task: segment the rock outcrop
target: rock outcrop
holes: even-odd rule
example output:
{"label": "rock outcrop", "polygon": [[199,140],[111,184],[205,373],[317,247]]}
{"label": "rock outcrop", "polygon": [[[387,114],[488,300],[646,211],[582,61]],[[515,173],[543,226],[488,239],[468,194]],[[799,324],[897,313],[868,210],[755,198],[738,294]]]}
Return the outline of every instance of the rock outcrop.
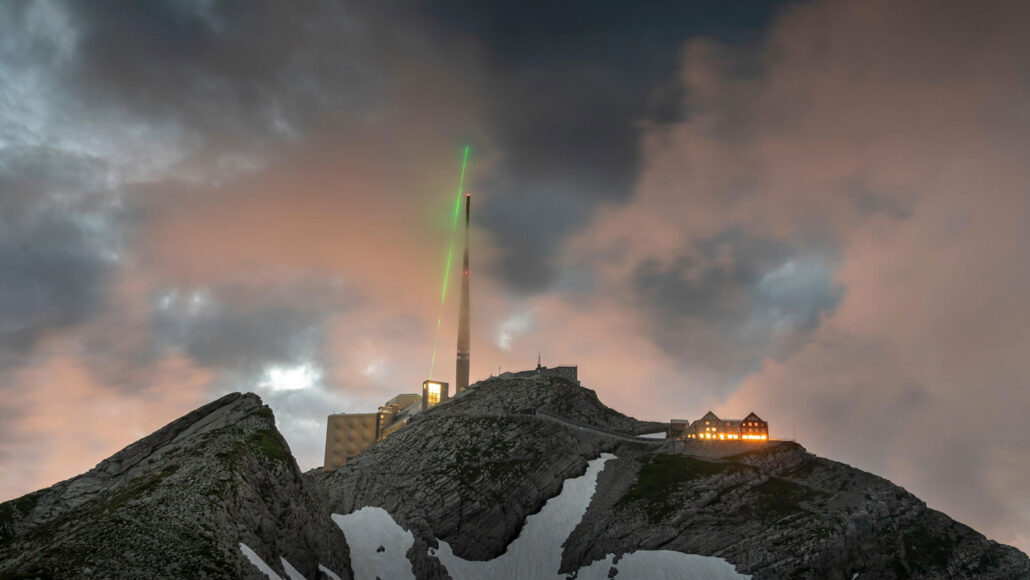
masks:
{"label": "rock outcrop", "polygon": [[285,578],[281,557],[309,578],[317,578],[319,562],[344,577],[349,577],[348,553],[339,530],[328,520],[324,499],[305,483],[284,439],[275,428],[272,411],[254,394],[230,394],[190,413],[110,457],[85,474],[0,505],[0,578],[267,578],[242,556],[239,545],[244,542]]}
{"label": "rock outcrop", "polygon": [[[1030,559],[1014,548],[1001,545],[931,509],[913,495],[879,477],[807,453],[799,444],[788,442],[700,448],[633,436],[658,430],[662,424],[639,421],[604,406],[593,392],[563,379],[526,372],[489,379],[424,413],[338,470],[300,473],[270,413],[255,395],[229,395],[191,413],[116,454],[86,474],[0,505],[0,578],[267,578],[260,566],[283,578],[352,577],[351,563],[389,556],[395,569],[428,579],[451,577],[439,554],[465,563],[498,559],[526,529],[527,517],[536,514],[565,489],[581,491],[555,564],[563,573],[616,574],[620,561],[640,563],[642,555],[657,562],[676,551],[752,578],[1030,578]],[[359,516],[380,526],[377,530],[333,523]],[[358,543],[350,553],[340,526]],[[389,547],[372,545],[393,533]]]}
{"label": "rock outcrop", "polygon": [[812,456],[794,442],[772,442],[756,450],[716,460],[662,452],[619,458],[600,475],[598,489],[584,518],[565,544],[562,571],[570,571],[612,553],[619,555],[642,549],[658,549],[721,557],[755,578],[810,578],[814,579],[891,578],[1030,578],[1030,560],[1018,550],[989,541],[982,535],[934,510],[905,490],[881,478],[843,464]]}

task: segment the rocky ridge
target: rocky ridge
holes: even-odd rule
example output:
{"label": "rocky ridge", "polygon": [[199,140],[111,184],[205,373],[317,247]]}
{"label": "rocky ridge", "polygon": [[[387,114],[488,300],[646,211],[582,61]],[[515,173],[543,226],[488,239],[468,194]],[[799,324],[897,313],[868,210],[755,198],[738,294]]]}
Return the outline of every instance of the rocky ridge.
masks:
{"label": "rocky ridge", "polygon": [[266,578],[240,555],[239,542],[243,542],[282,573],[281,556],[309,578],[317,578],[319,562],[349,578],[349,560],[345,543],[336,541],[339,533],[326,516],[327,508],[316,488],[306,485],[285,441],[276,429],[272,412],[255,394],[229,394],[188,414],[108,458],[87,473],[0,505],[0,578]]}
{"label": "rocky ridge", "polygon": [[565,544],[562,571],[574,570],[609,553],[622,554],[638,550],[668,550],[721,557],[734,564],[738,571],[760,578],[816,578],[832,580],[857,578],[1030,578],[1030,563],[1026,555],[1011,547],[987,540],[984,536],[932,509],[902,488],[872,474],[807,453],[798,443],[775,441],[759,449],[716,460],[660,452],[620,458],[601,474],[596,493],[584,518]]}
{"label": "rocky ridge", "polygon": [[308,579],[327,577],[320,564],[343,578],[351,578],[350,550],[330,514],[351,514],[364,507],[381,508],[415,539],[406,555],[417,578],[449,578],[448,571],[435,555],[442,540],[464,561],[496,559],[524,529],[525,522],[603,453],[610,453],[584,515],[563,544],[561,572],[569,573],[614,554],[611,576],[619,559],[640,551],[665,550],[723,558],[741,573],[764,578],[1030,578],[1030,559],[1018,550],[997,543],[935,511],[904,490],[879,477],[809,454],[796,443],[774,442],[721,458],[710,453],[687,455],[661,441],[636,439],[633,433],[653,432],[663,424],[639,421],[603,406],[594,392],[560,378],[527,372],[492,378],[425,413],[338,470],[299,472],[270,412],[255,395],[231,394],[195,411],[121,451],[86,474],[0,505],[0,579],[66,577],[129,578],[266,578],[239,548],[246,543],[279,577],[289,577],[286,561]]}

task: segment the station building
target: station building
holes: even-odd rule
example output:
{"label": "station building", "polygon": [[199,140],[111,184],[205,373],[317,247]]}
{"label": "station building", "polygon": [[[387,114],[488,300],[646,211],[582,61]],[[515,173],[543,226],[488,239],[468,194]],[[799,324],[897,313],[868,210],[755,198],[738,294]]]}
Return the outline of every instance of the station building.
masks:
{"label": "station building", "polygon": [[769,433],[768,423],[752,412],[743,419],[721,419],[709,410],[704,416],[690,424],[682,433],[681,438],[686,439],[719,440],[740,440],[767,441]]}

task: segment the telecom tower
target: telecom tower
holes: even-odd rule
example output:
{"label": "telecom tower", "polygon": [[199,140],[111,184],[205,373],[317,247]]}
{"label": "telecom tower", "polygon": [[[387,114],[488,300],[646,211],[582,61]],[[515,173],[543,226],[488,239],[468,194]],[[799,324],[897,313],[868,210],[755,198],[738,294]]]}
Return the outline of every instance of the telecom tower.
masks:
{"label": "telecom tower", "polygon": [[466,193],[465,210],[465,240],[463,262],[458,334],[457,345],[457,354],[455,384],[455,394],[463,392],[468,386],[469,382],[470,356],[470,340],[469,273],[469,230],[470,208],[470,194]]}

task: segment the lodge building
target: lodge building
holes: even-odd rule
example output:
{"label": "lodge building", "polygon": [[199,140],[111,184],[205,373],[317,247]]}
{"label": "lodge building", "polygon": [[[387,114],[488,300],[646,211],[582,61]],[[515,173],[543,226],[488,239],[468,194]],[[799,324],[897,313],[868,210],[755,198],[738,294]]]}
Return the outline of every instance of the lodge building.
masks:
{"label": "lodge building", "polygon": [[684,439],[723,440],[741,440],[764,441],[768,440],[769,436],[768,422],[763,420],[753,412],[741,420],[729,419],[721,419],[710,411],[701,418],[687,426],[680,437]]}

